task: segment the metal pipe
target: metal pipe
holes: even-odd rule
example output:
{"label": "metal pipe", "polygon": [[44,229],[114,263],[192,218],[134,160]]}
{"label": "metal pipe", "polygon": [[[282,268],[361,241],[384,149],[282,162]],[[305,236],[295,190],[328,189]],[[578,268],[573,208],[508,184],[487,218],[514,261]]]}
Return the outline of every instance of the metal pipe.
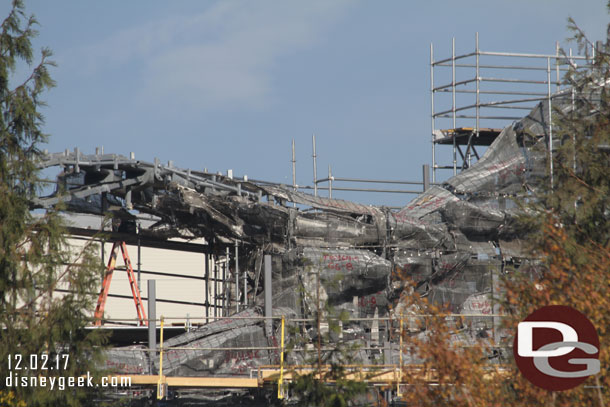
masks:
{"label": "metal pipe", "polygon": [[218,314],[218,267],[217,260],[216,256],[212,256],[214,267],[214,281],[215,279],[214,286],[214,316],[216,319],[219,315]]}
{"label": "metal pipe", "polygon": [[292,174],[293,190],[296,191],[296,168],[295,149],[295,141],[293,137],[292,142],[292,161],[291,159],[292,165]]}
{"label": "metal pipe", "polygon": [[[487,65],[481,64],[478,66],[482,69],[492,69],[511,70],[509,69],[534,71],[535,70],[546,71],[546,68],[542,67],[523,66],[515,65]],[[474,68],[477,66],[474,64],[455,64],[455,68]],[[453,64],[435,64],[436,66],[451,67]],[[568,68],[563,68],[559,67],[559,71],[568,71]]]}
{"label": "metal pipe", "polygon": [[[292,161],[291,159],[292,165],[292,177],[293,191],[297,192],[296,179],[296,169],[295,148],[295,142],[293,137],[292,142]],[[293,207],[296,207],[296,203],[293,202]]]}
{"label": "metal pipe", "polygon": [[204,253],[204,260],[205,264],[204,264],[206,284],[205,293],[205,302],[206,324],[209,323],[209,311],[210,305],[209,301],[210,287],[210,274],[209,265],[210,257],[208,253]]}
{"label": "metal pipe", "polygon": [[[573,168],[575,174],[577,169],[576,160],[576,132],[572,132],[573,152]],[[571,88],[571,113],[572,115],[575,109],[575,90],[573,86]],[[570,61],[571,63],[572,55],[572,50],[570,47],[569,52]],[[577,202],[575,201],[574,206],[575,204],[575,210],[576,208]]]}
{"label": "metal pipe", "polygon": [[160,383],[163,377],[163,345],[164,323],[164,319],[161,315],[160,324],[160,343],[159,366],[159,384],[157,388],[157,399],[164,399],[166,392],[166,387],[164,383]]}
{"label": "metal pipe", "polygon": [[225,261],[223,270],[224,300],[224,305],[223,307],[227,316],[229,315],[230,309],[229,311],[230,305],[230,288],[228,283],[227,285],[227,277],[230,272],[229,262],[230,252],[229,247],[226,247],[225,254]]}
{"label": "metal pipe", "polygon": [[494,109],[492,108],[499,109],[506,109],[521,110],[525,110],[529,111],[532,110],[533,106],[504,106],[500,104],[483,104],[480,106],[487,108]]}
{"label": "metal pipe", "polygon": [[[381,189],[365,188],[353,188],[337,187],[327,188],[323,187],[319,187],[320,190],[324,190],[328,189],[330,194],[333,191],[339,191],[362,192],[370,192],[391,193],[419,193],[422,191],[404,190]],[[421,183],[418,184],[421,185]]]}
{"label": "metal pipe", "polygon": [[[507,104],[520,103],[534,102],[546,99],[547,95],[545,93],[545,98],[528,98],[516,99],[505,101],[493,101],[484,103],[474,104],[463,106],[455,109],[455,113],[456,112],[467,110],[478,107],[483,107],[502,106]],[[436,113],[436,117],[446,117],[444,116],[450,113],[454,113],[452,108],[447,110]],[[519,108],[527,108],[523,106]],[[529,106],[528,110],[532,108]],[[504,108],[510,108],[509,106]]]}
{"label": "metal pipe", "polygon": [[[490,91],[480,90],[480,94],[502,95],[506,95],[539,96],[546,97],[547,92],[530,92],[512,91],[492,90]],[[456,93],[473,94],[477,91],[467,89],[459,90],[461,89],[456,89]],[[451,92],[451,90],[443,89],[438,91],[446,93]],[[546,71],[546,67],[544,70]]]}
{"label": "metal pipe", "polygon": [[320,269],[318,266],[316,276],[317,274],[316,295],[316,311],[317,333],[317,345],[318,367],[318,371],[321,371],[321,365],[322,367],[321,358],[321,353],[322,349],[321,342],[321,317],[320,294]]}
{"label": "metal pipe", "polygon": [[317,183],[318,185],[317,176],[317,164],[316,145],[316,141],[315,134],[313,134],[312,137],[312,141],[313,153],[312,158],[313,156],[313,176],[314,196],[318,197],[317,196]]}
{"label": "metal pipe", "polygon": [[503,78],[485,77],[481,77],[479,80],[483,82],[489,82],[510,83],[535,84],[539,84],[542,85],[546,84],[546,81],[528,80],[523,79]]}
{"label": "metal pipe", "polygon": [[[457,128],[456,127],[456,96],[455,81],[456,77],[455,64],[455,36],[452,39],[452,100],[453,122],[453,129]],[[456,137],[454,133],[452,138],[453,144],[453,168],[454,177],[457,173],[457,154]],[[424,181],[424,191],[427,189]],[[426,177],[424,175],[424,180]]]}
{"label": "metal pipe", "polygon": [[80,168],[79,164],[80,158],[80,151],[78,147],[76,147],[74,148],[75,160],[75,171],[76,173],[80,173]]}
{"label": "metal pipe", "polygon": [[[465,85],[476,81],[476,78],[472,78],[474,79],[469,79],[456,82],[455,84],[456,86],[461,85]],[[452,86],[451,82],[450,84],[439,86],[435,88],[433,86],[432,89],[434,92],[439,91],[445,89],[451,88]]]}
{"label": "metal pipe", "polygon": [[[480,122],[480,76],[479,57],[480,53],[479,46],[479,34],[480,33],[476,32],[475,39],[476,66],[476,126],[475,131],[477,140],[479,136]],[[471,154],[469,149],[467,155],[468,165],[469,169],[471,165]]]}
{"label": "metal pipe", "polygon": [[239,287],[239,254],[238,243],[239,242],[235,241],[235,271],[234,269],[235,275],[235,299],[236,313],[240,312],[239,311],[239,305],[240,301],[239,300],[240,296]]}
{"label": "metal pipe", "polygon": [[100,284],[103,284],[105,273],[106,268],[107,268],[105,260],[105,241],[103,240],[101,240],[101,259],[103,266],[104,264],[104,269],[101,273],[100,278]]}
{"label": "metal pipe", "polygon": [[243,284],[244,305],[245,309],[248,305],[248,298],[247,293],[248,295],[247,286],[247,272],[248,271],[244,270],[243,275],[244,276],[243,280],[244,286]]}
{"label": "metal pipe", "polygon": [[140,238],[141,226],[139,222],[137,224],[137,255],[137,277],[138,287],[141,287],[141,240]]}
{"label": "metal pipe", "polygon": [[148,340],[149,356],[150,370],[151,374],[154,374],[154,366],[155,354],[152,352],[156,352],[156,280],[148,280],[147,293],[148,317]]}
{"label": "metal pipe", "polygon": [[329,164],[328,169],[328,181],[329,185],[328,189],[329,193],[329,198],[332,199],[332,183],[333,179],[332,178],[331,167]]}
{"label": "metal pipe", "polygon": [[424,192],[429,189],[430,185],[430,178],[429,173],[430,171],[429,166],[428,164],[424,164],[423,167],[423,190]]}
{"label": "metal pipe", "polygon": [[264,255],[264,308],[265,324],[266,332],[269,339],[272,335],[272,320],[271,320],[273,312],[272,307],[272,259],[270,255]]}
{"label": "metal pipe", "polygon": [[[480,119],[501,120],[519,120],[523,119],[523,116],[488,116],[480,115],[479,117]],[[461,118],[466,118],[475,119],[478,117],[475,115],[459,115],[456,117]],[[451,118],[451,116],[449,115],[443,115],[445,116],[440,116],[438,117],[447,118]]]}
{"label": "metal pipe", "polygon": [[435,147],[435,122],[434,99],[434,64],[433,49],[433,45],[431,42],[430,47],[430,79],[431,101],[431,119],[432,153],[432,181],[436,183],[436,170]]}
{"label": "metal pipe", "polygon": [[[451,62],[452,59],[451,58],[447,58],[445,59],[439,60],[435,62],[433,61],[432,60],[432,65],[438,65],[443,64],[449,62]],[[469,53],[457,56],[456,57],[455,59],[457,60],[467,58],[475,55],[474,51],[473,53]]]}
{"label": "metal pipe", "polygon": [[556,92],[559,92],[560,88],[560,82],[559,65],[558,61],[560,52],[560,46],[558,40],[556,43],[556,56],[555,60],[556,78]]}
{"label": "metal pipe", "polygon": [[[480,51],[479,53],[480,55],[493,56],[519,57],[528,58],[534,58],[545,59],[554,58],[557,56],[550,54],[537,54],[519,53],[497,52],[488,52]],[[575,59],[583,60],[588,59],[584,56],[576,56]]]}
{"label": "metal pipe", "polygon": [[281,337],[280,360],[280,377],[278,383],[278,399],[284,398],[283,389],[283,381],[284,359],[284,354],[285,348],[284,350],[285,328],[285,318],[286,317],[282,316],[281,321]]}
{"label": "metal pipe", "polygon": [[[349,178],[339,177],[333,176],[333,181],[351,182],[372,183],[394,184],[411,185],[421,185],[422,183],[418,181],[408,181],[386,180],[363,179],[357,178]],[[327,180],[329,179],[324,179]]]}
{"label": "metal pipe", "polygon": [[496,344],[496,334],[495,319],[493,316],[495,310],[494,307],[495,307],[494,300],[494,276],[493,267],[490,267],[490,278],[491,292],[490,299],[492,315],[491,317],[492,329],[492,342],[495,347]]}
{"label": "metal pipe", "polygon": [[[355,188],[333,187],[334,191],[359,192],[384,193],[392,193],[413,194],[417,194],[421,193],[421,190],[400,190],[378,189]],[[319,187],[319,190],[324,191],[328,190],[328,187]],[[437,168],[444,168],[451,169],[453,166],[444,167],[440,166]],[[303,187],[303,189],[310,189],[313,187]],[[438,183],[431,183],[431,185],[438,185]],[[419,185],[423,185],[420,182]]]}
{"label": "metal pipe", "polygon": [[552,109],[551,86],[551,77],[550,62],[550,58],[547,58],[547,81],[548,103],[548,116],[549,139],[549,160],[550,180],[550,184],[552,190],[553,188],[554,181],[553,176],[553,145],[552,122]]}

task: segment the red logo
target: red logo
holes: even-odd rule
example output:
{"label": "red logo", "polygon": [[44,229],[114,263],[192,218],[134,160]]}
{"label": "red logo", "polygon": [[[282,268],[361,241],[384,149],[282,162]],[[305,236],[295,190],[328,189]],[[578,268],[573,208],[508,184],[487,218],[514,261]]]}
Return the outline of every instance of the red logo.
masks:
{"label": "red logo", "polygon": [[599,358],[599,339],[595,328],[585,315],[568,306],[560,306],[556,305],[543,307],[530,314],[523,322],[519,323],[513,346],[513,353],[518,367],[522,374],[533,384],[544,389],[554,391],[561,391],[573,388],[581,384],[591,375],[599,373],[600,369]]}

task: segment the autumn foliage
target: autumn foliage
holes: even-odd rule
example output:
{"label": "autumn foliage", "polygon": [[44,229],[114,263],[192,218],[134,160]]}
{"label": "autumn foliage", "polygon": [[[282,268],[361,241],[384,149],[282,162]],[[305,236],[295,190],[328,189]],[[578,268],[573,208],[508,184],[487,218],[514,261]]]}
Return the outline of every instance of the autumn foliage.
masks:
{"label": "autumn foliage", "polygon": [[[500,302],[501,333],[494,337],[476,338],[472,341],[461,341],[458,334],[468,323],[468,318],[450,316],[446,309],[413,295],[407,299],[406,308],[411,311],[410,329],[405,332],[403,352],[411,356],[413,363],[405,364],[403,398],[408,406],[554,406],[606,406],[610,401],[610,356],[608,349],[610,322],[610,99],[608,94],[610,79],[610,40],[597,48],[595,59],[588,70],[570,70],[564,79],[574,95],[571,108],[554,110],[553,131],[559,141],[554,154],[554,174],[532,192],[528,193],[521,203],[527,214],[521,219],[530,251],[528,258],[505,263],[502,268],[502,284],[494,301]],[[584,383],[570,390],[550,392],[532,385],[518,370],[512,355],[512,342],[518,323],[534,311],[548,305],[570,306],[588,317],[597,331],[600,342],[600,373],[587,378]],[[570,27],[579,46],[593,46],[572,21]]]}

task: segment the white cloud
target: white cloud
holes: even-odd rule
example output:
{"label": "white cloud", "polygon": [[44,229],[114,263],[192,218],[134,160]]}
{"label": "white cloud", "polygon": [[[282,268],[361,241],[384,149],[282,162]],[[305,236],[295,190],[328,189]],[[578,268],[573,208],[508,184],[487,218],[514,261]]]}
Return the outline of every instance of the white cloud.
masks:
{"label": "white cloud", "polygon": [[161,21],[150,22],[118,32],[101,42],[80,50],[79,61],[85,61],[84,73],[88,75],[101,75],[108,69],[137,67],[139,88],[135,96],[140,102],[148,104],[172,100],[181,106],[191,106],[197,109],[212,107],[223,108],[259,107],[271,101],[273,92],[272,69],[280,57],[310,46],[323,39],[325,33],[350,4],[347,0],[270,1],[224,1],[216,3],[201,13],[167,18]]}

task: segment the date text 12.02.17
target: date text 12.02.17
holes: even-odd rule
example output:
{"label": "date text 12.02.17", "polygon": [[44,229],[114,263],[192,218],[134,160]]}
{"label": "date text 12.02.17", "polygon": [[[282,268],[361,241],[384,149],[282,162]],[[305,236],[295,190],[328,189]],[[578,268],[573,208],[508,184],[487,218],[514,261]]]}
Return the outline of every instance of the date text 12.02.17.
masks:
{"label": "date text 12.02.17", "polygon": [[8,355],[8,370],[64,370],[68,367],[69,355],[67,354],[51,354],[44,353],[40,354],[33,354],[24,356],[20,354]]}

